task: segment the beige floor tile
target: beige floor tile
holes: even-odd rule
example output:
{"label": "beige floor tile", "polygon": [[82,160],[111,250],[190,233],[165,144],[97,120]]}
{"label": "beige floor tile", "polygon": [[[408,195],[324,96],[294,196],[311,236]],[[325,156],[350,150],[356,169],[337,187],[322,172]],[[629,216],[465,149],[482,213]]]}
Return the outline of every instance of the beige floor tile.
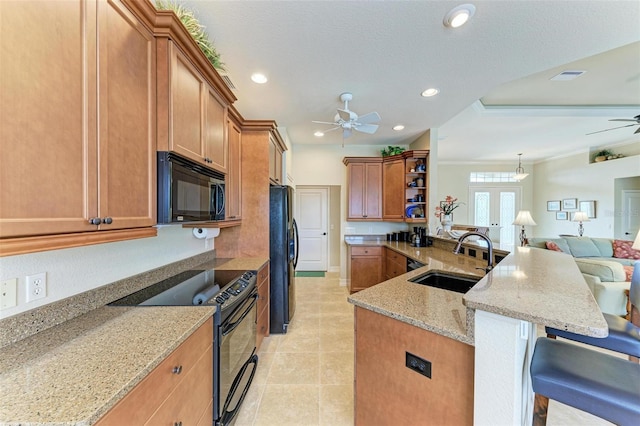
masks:
{"label": "beige floor tile", "polygon": [[320,339],[319,334],[319,330],[316,328],[306,328],[302,329],[293,330],[285,336],[279,345],[277,352],[280,353],[299,353],[318,352]]}
{"label": "beige floor tile", "polygon": [[354,310],[353,306],[346,302],[346,298],[345,301],[319,301],[319,312],[322,314],[342,314],[349,315],[353,316]]}
{"label": "beige floor tile", "polygon": [[354,352],[354,339],[353,328],[351,331],[345,330],[340,330],[324,329],[324,328],[320,330],[320,352]]}
{"label": "beige floor tile", "polygon": [[354,381],[354,352],[322,352],[320,355],[320,383],[323,385],[327,384],[332,385],[352,385]]}
{"label": "beige floor tile", "polygon": [[259,426],[291,425],[300,426],[310,426],[319,424],[319,385],[267,385],[263,393],[260,406],[257,413],[254,425]]}
{"label": "beige floor tile", "polygon": [[277,348],[278,344],[279,346],[280,340],[279,335],[271,335],[266,337],[265,337],[262,342],[259,352],[261,353],[276,352]]}
{"label": "beige floor tile", "polygon": [[269,371],[273,363],[275,353],[271,352],[262,352],[262,351],[258,353],[259,360],[258,361],[258,366],[253,380],[252,387],[254,383],[255,384],[260,385],[266,384]]}
{"label": "beige floor tile", "polygon": [[317,352],[299,353],[276,353],[267,380],[267,384],[319,384],[319,353]]}
{"label": "beige floor tile", "polygon": [[321,314],[320,323],[320,330],[324,332],[347,332],[353,334],[354,326],[354,314],[345,313],[327,313]]}
{"label": "beige floor tile", "polygon": [[265,386],[260,384],[256,384],[254,380],[251,386],[239,411],[236,418],[235,426],[250,426],[254,424],[257,411],[260,405],[261,399]]}
{"label": "beige floor tile", "polygon": [[354,418],[353,403],[353,384],[347,385],[320,385],[320,425],[325,426],[349,426],[353,425]]}

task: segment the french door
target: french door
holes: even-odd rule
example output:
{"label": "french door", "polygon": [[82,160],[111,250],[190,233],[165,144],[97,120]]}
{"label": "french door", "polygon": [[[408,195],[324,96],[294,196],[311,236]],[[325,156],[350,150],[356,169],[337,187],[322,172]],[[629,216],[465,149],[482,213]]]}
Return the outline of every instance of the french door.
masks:
{"label": "french door", "polygon": [[476,226],[485,226],[490,228],[490,238],[495,242],[518,245],[517,239],[518,233],[512,224],[521,205],[521,189],[517,187],[469,187],[470,213],[473,218],[473,224]]}

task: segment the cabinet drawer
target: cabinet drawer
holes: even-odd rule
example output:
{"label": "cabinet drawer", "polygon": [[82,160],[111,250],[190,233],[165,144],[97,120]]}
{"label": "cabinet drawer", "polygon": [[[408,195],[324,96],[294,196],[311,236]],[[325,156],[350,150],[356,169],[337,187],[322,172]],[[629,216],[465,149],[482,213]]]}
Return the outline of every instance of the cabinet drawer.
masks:
{"label": "cabinet drawer", "polygon": [[149,426],[181,424],[186,425],[192,425],[196,424],[211,402],[213,397],[213,350],[211,345],[209,347],[190,370],[170,395],[153,415],[145,424]]}
{"label": "cabinet drawer", "polygon": [[[206,322],[164,360],[128,394],[109,411],[99,422],[98,426],[132,424],[144,424],[153,414],[174,389],[191,370],[202,355],[213,344],[213,319]],[[182,367],[179,374],[174,373],[174,367]]]}
{"label": "cabinet drawer", "polygon": [[405,256],[390,249],[386,249],[386,257],[388,260],[392,260],[398,263],[406,263],[406,258]]}
{"label": "cabinet drawer", "polygon": [[258,271],[257,282],[258,286],[262,285],[263,282],[269,278],[269,265],[267,264],[262,268]]}
{"label": "cabinet drawer", "polygon": [[369,256],[382,255],[382,246],[361,246],[355,247],[354,245],[351,249],[351,256]]}

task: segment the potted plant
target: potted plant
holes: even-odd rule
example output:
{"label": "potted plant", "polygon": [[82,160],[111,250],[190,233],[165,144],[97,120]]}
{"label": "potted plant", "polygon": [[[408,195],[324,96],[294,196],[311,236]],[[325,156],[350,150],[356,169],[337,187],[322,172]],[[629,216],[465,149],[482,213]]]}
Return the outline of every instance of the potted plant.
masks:
{"label": "potted plant", "polygon": [[606,161],[608,157],[613,155],[613,152],[609,150],[605,149],[599,151],[595,154],[594,159],[595,162],[599,162]]}

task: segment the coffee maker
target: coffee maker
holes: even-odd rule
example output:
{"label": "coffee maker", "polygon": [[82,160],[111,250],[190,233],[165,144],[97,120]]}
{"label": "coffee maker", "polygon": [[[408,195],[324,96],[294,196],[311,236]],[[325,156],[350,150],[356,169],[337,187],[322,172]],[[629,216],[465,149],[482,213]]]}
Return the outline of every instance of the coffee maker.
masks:
{"label": "coffee maker", "polygon": [[416,247],[425,247],[431,245],[431,242],[429,238],[425,227],[414,227],[413,232],[410,238],[410,245]]}

